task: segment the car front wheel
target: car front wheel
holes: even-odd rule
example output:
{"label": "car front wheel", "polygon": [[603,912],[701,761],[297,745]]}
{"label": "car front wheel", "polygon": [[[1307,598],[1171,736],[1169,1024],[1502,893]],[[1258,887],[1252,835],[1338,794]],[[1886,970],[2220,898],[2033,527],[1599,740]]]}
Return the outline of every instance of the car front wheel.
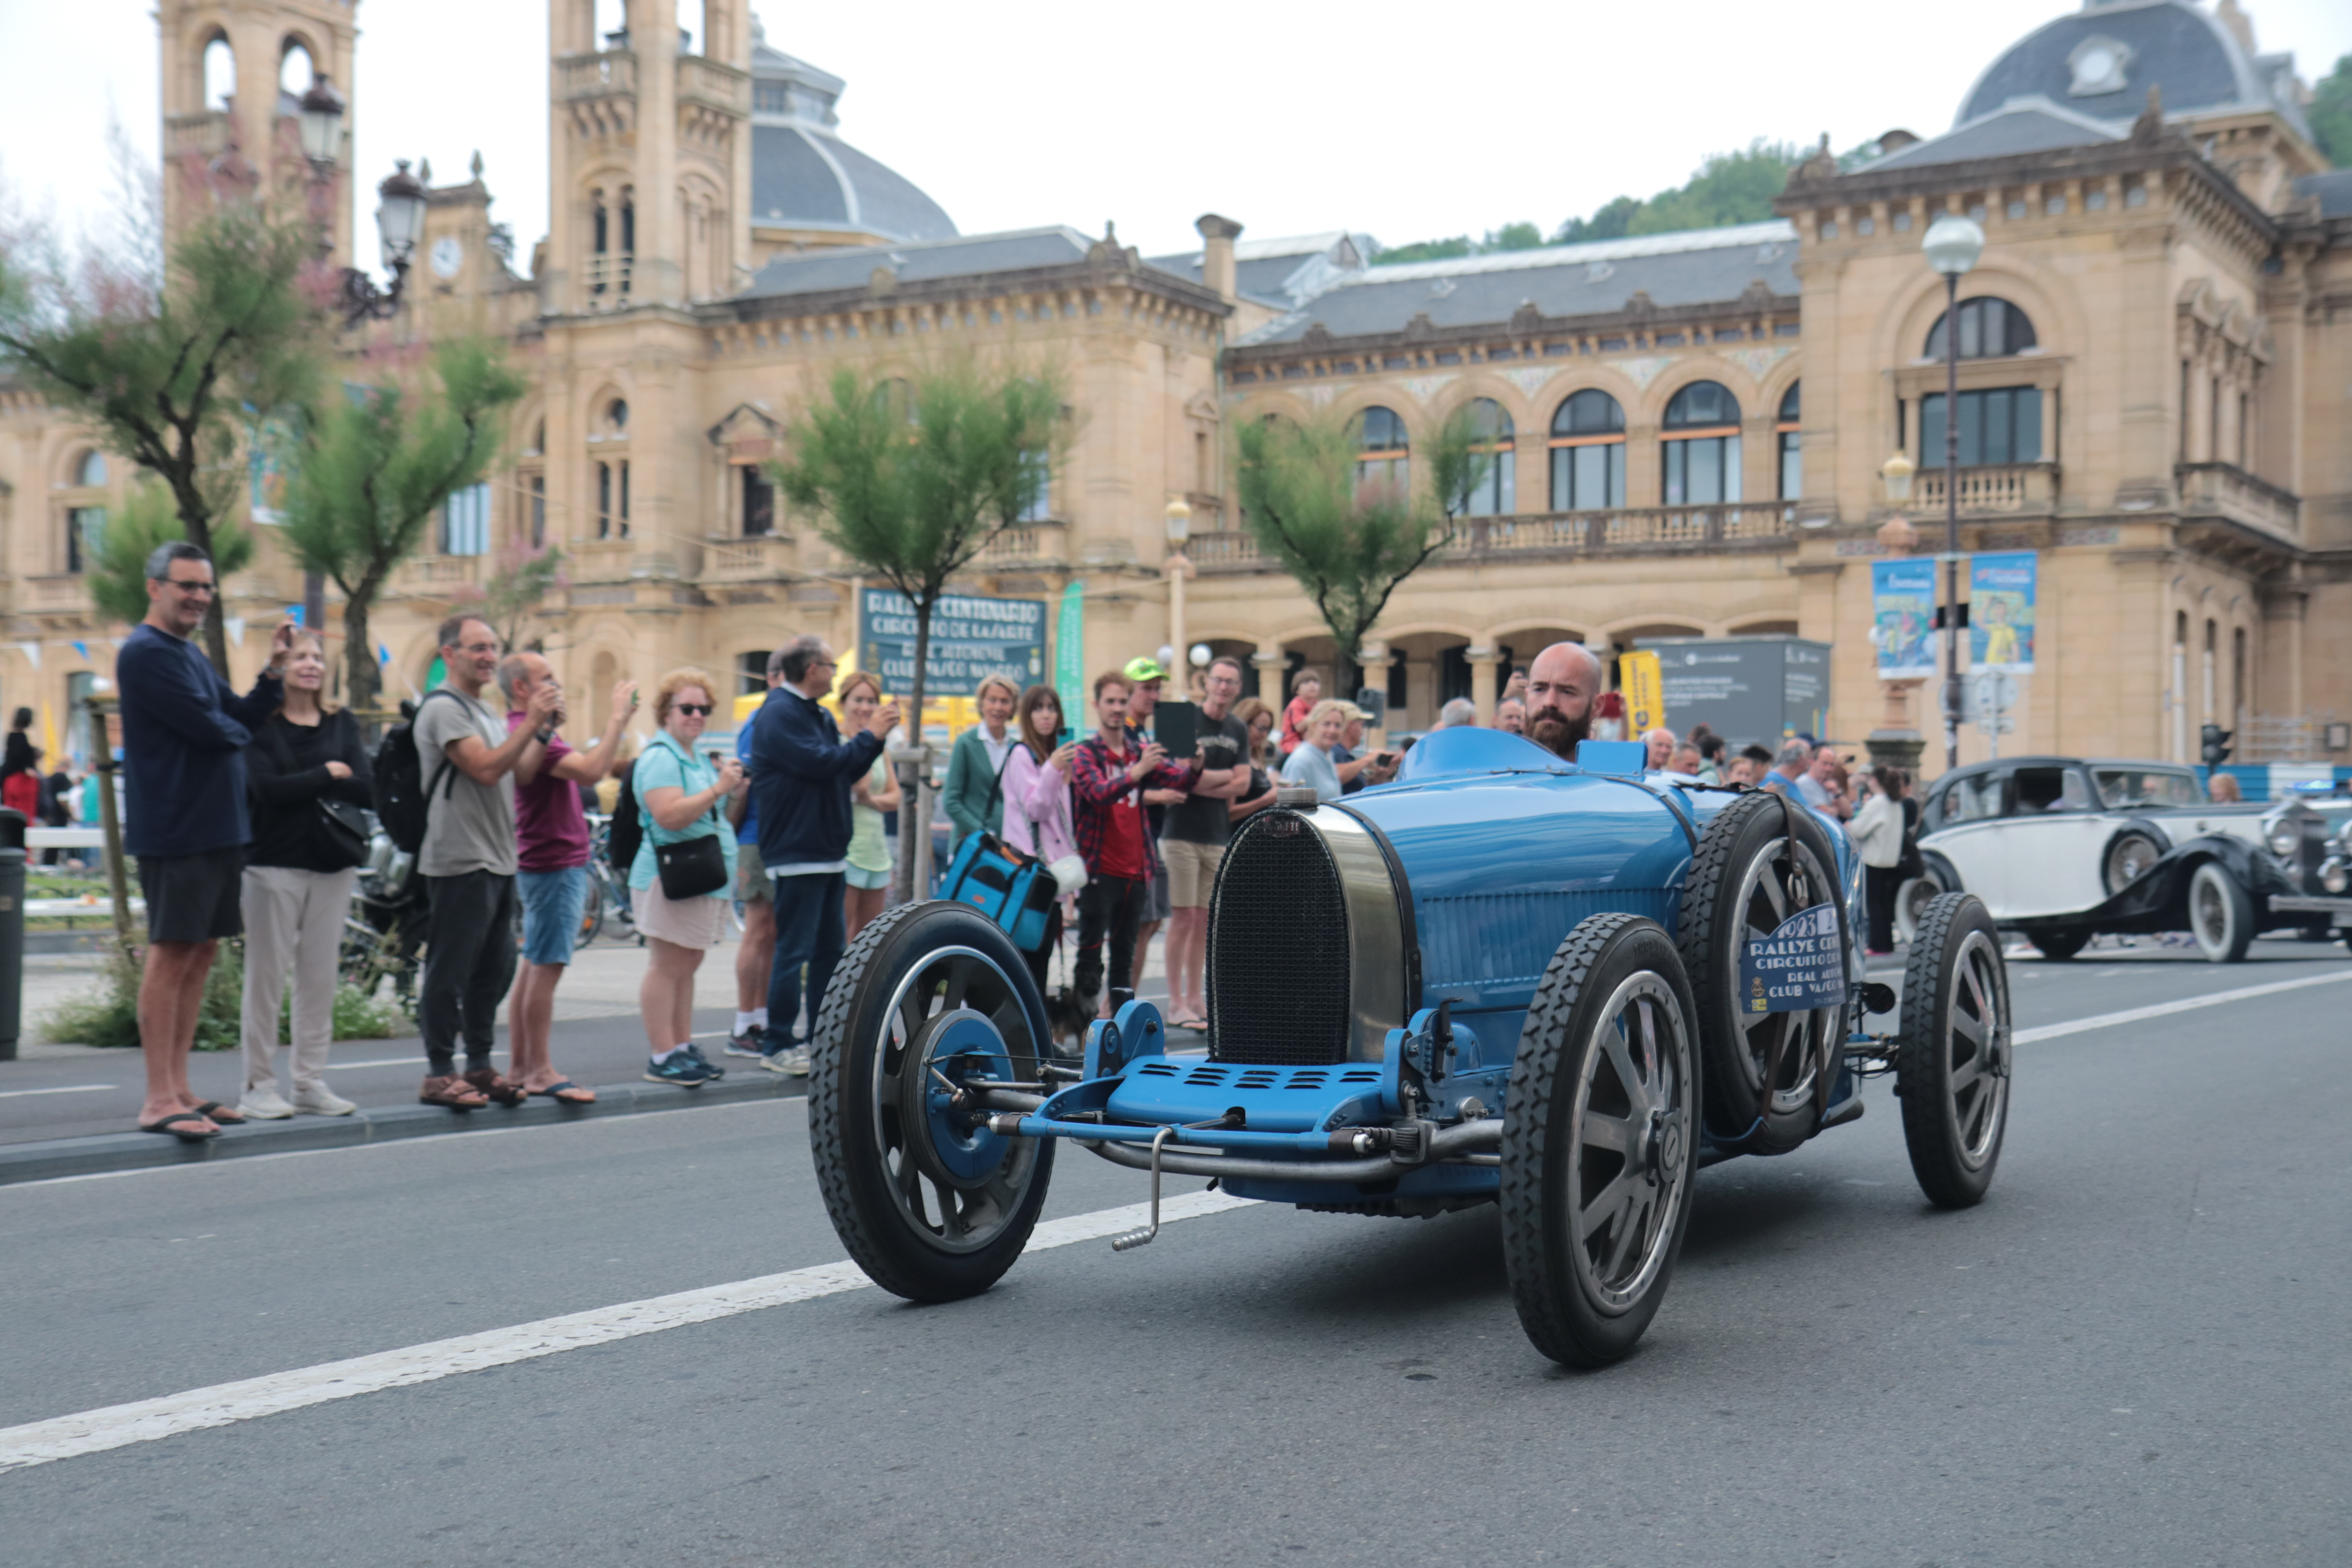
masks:
{"label": "car front wheel", "polygon": [[2208,860],[2198,866],[2191,878],[2188,894],[2189,929],[2199,948],[2210,963],[2233,963],[2244,960],[2254,933],[2255,918],[2251,897],[2218,860]]}

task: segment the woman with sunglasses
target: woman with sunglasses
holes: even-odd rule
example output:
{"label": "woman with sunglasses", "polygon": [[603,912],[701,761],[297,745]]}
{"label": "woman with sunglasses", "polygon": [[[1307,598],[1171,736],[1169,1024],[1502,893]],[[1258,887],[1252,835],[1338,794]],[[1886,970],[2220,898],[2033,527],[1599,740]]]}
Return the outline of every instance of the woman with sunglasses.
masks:
{"label": "woman with sunglasses", "polygon": [[[691,1088],[723,1076],[723,1069],[706,1061],[691,1040],[695,975],[707,952],[722,941],[736,844],[723,805],[744,789],[747,778],[739,761],[727,757],[714,767],[696,752],[713,709],[714,679],[690,667],[671,671],[659,681],[653,710],[658,730],[632,766],[630,784],[638,802],[645,832],[629,876],[637,931],[646,939],[649,960],[639,998],[651,1056],[646,1079]],[[726,875],[710,891],[674,900],[664,891],[659,872],[661,848],[705,837],[717,837]]]}

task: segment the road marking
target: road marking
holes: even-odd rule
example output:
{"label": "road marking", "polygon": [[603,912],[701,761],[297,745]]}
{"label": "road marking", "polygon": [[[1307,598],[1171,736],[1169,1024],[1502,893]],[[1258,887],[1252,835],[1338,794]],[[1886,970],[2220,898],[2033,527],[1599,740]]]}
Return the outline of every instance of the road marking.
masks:
{"label": "road marking", "polygon": [[2305,988],[2352,980],[2352,969],[2234,989],[2137,1008],[2014,1031],[2013,1044],[2030,1044],[2080,1033],[2156,1018]]}
{"label": "road marking", "polygon": [[[0,1429],[0,1473],[386,1390],[872,1287],[856,1265],[844,1261],[636,1301]],[[1025,1248],[1033,1252],[1108,1237],[1150,1222],[1150,1205],[1136,1204],[1040,1223]],[[1255,1205],[1219,1191],[1174,1195],[1161,1203],[1161,1224],[1212,1215]]]}
{"label": "road marking", "polygon": [[1,1091],[0,1098],[13,1098],[43,1095],[110,1090],[118,1086],[110,1085],[87,1085]]}

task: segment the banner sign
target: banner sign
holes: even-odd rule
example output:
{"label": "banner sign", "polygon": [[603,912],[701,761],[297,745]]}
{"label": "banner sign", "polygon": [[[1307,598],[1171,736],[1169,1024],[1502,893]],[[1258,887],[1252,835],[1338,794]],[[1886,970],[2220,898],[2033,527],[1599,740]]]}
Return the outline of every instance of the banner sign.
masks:
{"label": "banner sign", "polygon": [[1928,559],[1880,560],[1873,563],[1873,639],[1879,679],[1931,679],[1937,672],[1937,658],[1933,632],[1936,593],[1936,563]]}
{"label": "banner sign", "polygon": [[2030,674],[2033,671],[2036,617],[2037,556],[2033,552],[2020,552],[1973,556],[1970,574],[1969,636],[1972,661],[1975,668],[2015,674]]}
{"label": "banner sign", "polygon": [[1619,686],[1626,707],[1626,740],[1638,739],[1650,730],[1665,723],[1660,655],[1653,651],[1635,651],[1618,656]]}
{"label": "banner sign", "polygon": [[1841,1005],[1847,995],[1846,956],[1841,946],[1836,905],[1823,902],[1790,915],[1768,937],[1750,940],[1741,955],[1739,988],[1741,1014],[1749,1016],[1832,1007]]}
{"label": "banner sign", "polygon": [[[930,624],[925,686],[925,699],[975,696],[982,679],[1001,674],[1023,688],[1042,679],[1045,672],[1045,605],[1043,602],[945,595],[935,604]],[[858,668],[877,672],[893,693],[911,692],[918,626],[913,603],[894,589],[866,588],[860,598]]]}
{"label": "banner sign", "polygon": [[1064,726],[1081,731],[1090,726],[1087,673],[1085,668],[1084,584],[1073,580],[1063,589],[1055,631],[1054,683],[1060,700]]}

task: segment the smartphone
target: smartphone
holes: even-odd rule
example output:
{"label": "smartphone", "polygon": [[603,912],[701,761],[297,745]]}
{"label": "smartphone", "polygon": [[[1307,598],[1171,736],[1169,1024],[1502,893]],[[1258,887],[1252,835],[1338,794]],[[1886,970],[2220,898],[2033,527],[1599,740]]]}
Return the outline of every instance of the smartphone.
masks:
{"label": "smartphone", "polygon": [[1158,705],[1153,713],[1153,739],[1165,749],[1171,759],[1189,759],[1197,750],[1202,725],[1200,708],[1190,702],[1162,702]]}
{"label": "smartphone", "polygon": [[1057,733],[1056,746],[1074,743],[1076,738],[1076,732],[1073,727],[1065,724]]}

